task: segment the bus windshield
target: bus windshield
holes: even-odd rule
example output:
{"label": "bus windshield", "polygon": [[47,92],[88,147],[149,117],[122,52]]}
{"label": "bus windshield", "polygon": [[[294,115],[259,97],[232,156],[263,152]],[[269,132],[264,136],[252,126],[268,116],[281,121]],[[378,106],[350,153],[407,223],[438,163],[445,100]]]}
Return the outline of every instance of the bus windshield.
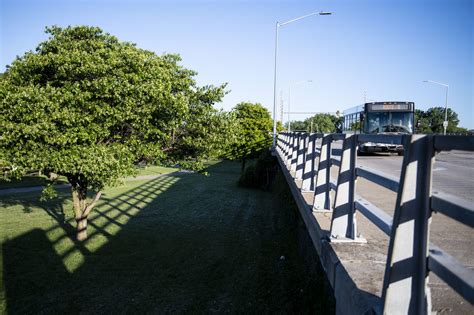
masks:
{"label": "bus windshield", "polygon": [[365,127],[367,133],[413,133],[413,112],[394,112],[384,111],[382,112],[368,112]]}

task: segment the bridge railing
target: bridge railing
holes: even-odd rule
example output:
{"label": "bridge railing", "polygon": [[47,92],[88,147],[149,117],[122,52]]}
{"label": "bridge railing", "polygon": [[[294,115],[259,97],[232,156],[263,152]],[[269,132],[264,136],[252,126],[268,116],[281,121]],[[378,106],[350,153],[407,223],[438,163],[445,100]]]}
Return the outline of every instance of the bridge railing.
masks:
{"label": "bridge railing", "polygon": [[[362,214],[390,237],[382,293],[384,313],[428,314],[431,310],[431,301],[428,279],[429,271],[433,272],[473,305],[474,301],[474,272],[463,265],[444,251],[429,243],[429,232],[432,212],[439,212],[472,228],[474,227],[474,206],[466,201],[444,193],[431,191],[432,170],[436,152],[452,150],[474,151],[474,136],[402,135],[359,135],[337,134],[313,134],[298,132],[279,134],[276,151],[284,165],[296,181],[301,181],[301,192],[314,192],[313,204],[308,211],[319,212],[319,211],[332,212],[330,235],[330,242],[366,242],[358,234],[356,220],[356,210]],[[360,142],[400,144],[405,147],[400,179],[366,167],[357,166],[357,149]],[[359,176],[397,193],[395,211],[392,217],[365,199],[356,194],[356,180]],[[332,142],[343,140],[340,160],[331,156]],[[330,170],[332,165],[339,166],[337,182],[331,181]],[[335,201],[330,202],[331,190],[335,190]]]}

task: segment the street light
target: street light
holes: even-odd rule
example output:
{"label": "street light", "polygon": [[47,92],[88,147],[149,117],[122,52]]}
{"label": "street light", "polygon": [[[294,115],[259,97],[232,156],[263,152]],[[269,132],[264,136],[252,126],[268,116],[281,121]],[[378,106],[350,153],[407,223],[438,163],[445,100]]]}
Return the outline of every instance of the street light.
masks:
{"label": "street light", "polygon": [[444,135],[446,135],[447,125],[448,127],[447,113],[448,99],[449,85],[447,84],[442,83],[430,80],[425,80],[422,82],[429,83],[430,83],[442,86],[446,88],[445,107],[445,118],[443,124],[444,131]]}
{"label": "street light", "polygon": [[290,103],[291,95],[291,88],[294,87],[295,87],[304,83],[310,83],[313,81],[311,80],[307,80],[303,81],[299,81],[292,84],[288,87],[288,131],[291,132],[291,128],[290,113],[291,110],[290,109],[291,101]]}
{"label": "street light", "polygon": [[286,25],[311,16],[316,15],[331,15],[331,12],[326,12],[320,11],[322,12],[315,12],[295,18],[291,20],[281,23],[277,21],[275,29],[275,49],[274,72],[274,89],[273,124],[273,149],[276,145],[276,130],[277,124],[276,119],[277,97],[276,93],[277,81],[277,66],[278,46],[279,28]]}

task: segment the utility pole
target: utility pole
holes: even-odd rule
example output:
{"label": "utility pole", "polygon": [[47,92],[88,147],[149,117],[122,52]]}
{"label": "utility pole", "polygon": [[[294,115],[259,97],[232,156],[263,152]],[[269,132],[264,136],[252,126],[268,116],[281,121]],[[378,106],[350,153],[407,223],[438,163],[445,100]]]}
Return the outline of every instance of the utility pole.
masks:
{"label": "utility pole", "polygon": [[449,85],[447,84],[442,83],[430,80],[425,80],[422,82],[429,83],[430,83],[438,85],[445,87],[446,91],[445,102],[445,113],[444,117],[443,126],[444,131],[443,134],[446,135],[448,124],[447,114],[448,106],[448,101]]}
{"label": "utility pole", "polygon": [[281,116],[280,120],[283,125],[283,111],[284,105],[283,96],[283,92],[284,91],[280,90],[280,115],[281,113],[280,118]]}
{"label": "utility pole", "polygon": [[317,15],[321,16],[325,16],[333,14],[330,12],[326,12],[323,11],[319,12],[315,12],[304,15],[290,20],[285,22],[281,23],[277,21],[275,25],[275,43],[274,66],[274,70],[273,99],[273,142],[272,147],[275,148],[276,146],[276,134],[277,98],[277,77],[278,53],[279,31],[280,27],[282,27],[286,25],[303,19],[308,17]]}

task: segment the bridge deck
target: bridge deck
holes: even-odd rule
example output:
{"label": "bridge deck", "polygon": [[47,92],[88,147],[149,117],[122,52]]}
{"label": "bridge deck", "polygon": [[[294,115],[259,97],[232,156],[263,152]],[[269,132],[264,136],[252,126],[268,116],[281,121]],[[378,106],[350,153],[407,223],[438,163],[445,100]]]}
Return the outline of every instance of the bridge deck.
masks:
{"label": "bridge deck", "polygon": [[[290,173],[278,157],[283,172],[292,192],[308,231],[317,250],[330,282],[334,289],[337,301],[345,301],[338,304],[338,313],[362,313],[371,309],[378,313],[382,310],[381,293],[389,241],[389,237],[362,215],[358,213],[357,218],[358,231],[368,243],[332,243],[328,241],[331,222],[331,212],[311,212],[313,201],[314,192],[300,192],[301,181],[293,179],[294,173]],[[453,255],[467,266],[472,267],[473,263],[473,254],[471,249],[472,233],[468,228],[441,215],[435,213],[431,230],[431,240],[437,245],[456,253]],[[473,312],[473,307],[436,276],[433,273],[430,277],[430,286],[432,293],[433,311],[442,312],[452,312],[456,314],[465,314]],[[385,211],[393,216],[396,194],[388,190],[363,179],[358,179],[357,193]],[[330,173],[333,178],[337,178],[337,169],[333,168]],[[446,238],[446,232],[450,230],[451,239]],[[454,228],[459,233],[451,233]],[[453,237],[458,239],[458,243]]]}

